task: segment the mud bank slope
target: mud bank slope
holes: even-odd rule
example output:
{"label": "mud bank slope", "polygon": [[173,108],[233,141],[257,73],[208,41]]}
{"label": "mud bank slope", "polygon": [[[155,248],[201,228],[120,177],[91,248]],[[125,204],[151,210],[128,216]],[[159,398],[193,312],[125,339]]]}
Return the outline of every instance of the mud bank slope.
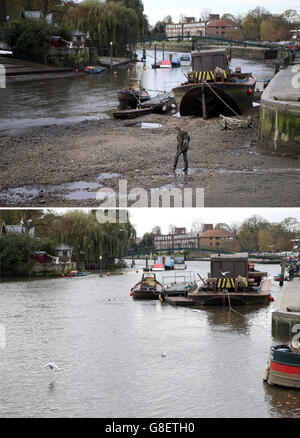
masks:
{"label": "mud bank slope", "polygon": [[[299,160],[278,155],[265,151],[257,145],[258,121],[258,108],[253,108],[250,113],[253,119],[253,128],[241,129],[223,130],[219,119],[206,120],[190,117],[179,118],[172,116],[150,115],[139,119],[127,121],[104,120],[83,122],[76,124],[55,126],[33,129],[25,135],[0,138],[0,206],[39,206],[43,205],[51,207],[70,206],[101,206],[101,202],[96,200],[97,190],[102,187],[110,187],[117,191],[120,179],[128,181],[128,190],[135,188],[160,188],[185,187],[205,189],[205,207],[251,207],[300,206],[299,196],[300,174]],[[191,137],[191,145],[189,153],[190,173],[185,179],[182,170],[183,162],[180,158],[177,174],[173,176],[172,167],[176,146],[175,125],[188,131]],[[147,123],[161,124],[154,128]]]}

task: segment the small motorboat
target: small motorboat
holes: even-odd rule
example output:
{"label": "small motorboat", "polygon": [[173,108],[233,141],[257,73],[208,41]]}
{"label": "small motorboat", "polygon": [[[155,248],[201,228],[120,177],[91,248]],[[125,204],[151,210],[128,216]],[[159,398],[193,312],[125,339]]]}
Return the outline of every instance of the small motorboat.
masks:
{"label": "small motorboat", "polygon": [[131,119],[136,118],[140,116],[149,114],[153,112],[154,111],[152,107],[146,108],[129,109],[125,110],[118,110],[114,112],[113,113],[113,117],[116,119]]}
{"label": "small motorboat", "polygon": [[174,264],[174,270],[185,270],[187,269],[184,258],[182,257],[177,257],[176,259],[175,257]]}
{"label": "small motorboat", "polygon": [[190,66],[191,64],[191,58],[190,54],[183,54],[182,56],[181,54],[180,61],[180,66]]}
{"label": "small motorboat", "polygon": [[148,273],[142,275],[142,280],[133,287],[130,294],[133,298],[138,299],[158,299],[163,292],[163,285],[156,280],[156,275],[152,273]]}
{"label": "small motorboat", "polygon": [[105,70],[104,68],[100,67],[93,66],[89,66],[85,68],[85,72],[91,74],[98,74]]}
{"label": "small motorboat", "polygon": [[266,374],[263,379],[270,384],[293,388],[300,388],[300,356],[299,349],[293,349],[292,346],[286,345],[271,346],[269,362],[266,368]]}
{"label": "small motorboat", "polygon": [[127,89],[117,91],[117,95],[119,102],[121,110],[130,109],[135,109],[142,103],[147,101],[151,99],[151,97],[147,91],[143,88],[140,80],[130,79],[129,85]]}
{"label": "small motorboat", "polygon": [[173,66],[172,65],[171,61],[164,60],[160,62],[160,68],[165,68],[169,69]]}
{"label": "small motorboat", "polygon": [[85,277],[89,274],[86,273],[83,273],[78,271],[72,271],[68,274],[68,278],[84,277]]}
{"label": "small motorboat", "polygon": [[164,271],[165,269],[165,267],[163,263],[157,263],[152,266],[152,271]]}

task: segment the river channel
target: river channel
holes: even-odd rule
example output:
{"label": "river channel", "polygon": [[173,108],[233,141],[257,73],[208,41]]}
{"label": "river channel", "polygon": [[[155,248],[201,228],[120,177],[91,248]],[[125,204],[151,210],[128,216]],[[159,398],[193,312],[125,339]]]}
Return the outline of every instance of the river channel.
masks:
{"label": "river channel", "polygon": [[[6,329],[6,349],[0,349],[0,417],[253,417],[291,417],[300,415],[300,399],[297,391],[268,386],[262,380],[270,345],[277,342],[271,338],[271,313],[277,302],[261,307],[252,306],[236,308],[243,316],[231,312],[225,307],[212,307],[203,309],[175,308],[158,301],[135,301],[129,295],[131,287],[140,280],[143,262],[138,260],[136,268],[124,270],[124,275],[100,276],[94,273],[83,279],[58,279],[0,282],[0,325]],[[188,262],[188,269],[206,276],[209,269],[209,262]],[[258,269],[273,276],[279,272],[279,265],[257,265]],[[62,369],[58,373],[42,367],[50,361],[54,361]],[[277,295],[279,285],[273,281],[273,297]],[[169,273],[158,273],[159,280]]]}
{"label": "river channel", "polygon": [[[153,70],[150,65],[154,63],[154,51],[147,51],[147,61],[145,71],[141,62],[130,68],[117,69],[117,75],[105,72],[99,75],[75,75],[74,78],[50,80],[38,80],[23,82],[8,83],[6,89],[0,89],[0,136],[25,134],[31,128],[41,126],[49,126],[57,124],[78,122],[84,120],[91,120],[110,117],[110,112],[118,106],[116,91],[128,86],[129,79],[133,77],[140,78],[153,97],[160,91],[168,91],[186,80],[184,74],[191,69],[187,66],[178,68]],[[234,70],[236,66],[241,66],[243,72],[252,72],[258,81],[262,81],[268,77],[272,77],[274,70],[273,66],[252,60],[232,59],[230,67]],[[157,52],[157,60],[162,60],[162,52]],[[262,87],[262,82],[257,82],[258,87]]]}

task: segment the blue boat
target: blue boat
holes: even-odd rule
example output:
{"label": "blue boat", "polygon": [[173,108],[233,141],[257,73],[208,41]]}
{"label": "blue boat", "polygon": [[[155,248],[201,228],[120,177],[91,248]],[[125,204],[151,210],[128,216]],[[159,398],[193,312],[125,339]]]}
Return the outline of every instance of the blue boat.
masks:
{"label": "blue boat", "polygon": [[91,74],[98,74],[105,70],[105,69],[106,68],[93,66],[89,66],[85,68],[85,72]]}
{"label": "blue boat", "polygon": [[180,58],[177,53],[175,53],[170,55],[170,60],[172,64],[172,66],[173,68],[180,67]]}
{"label": "blue boat", "polygon": [[165,258],[165,270],[173,270],[174,268],[174,262],[172,258],[168,256],[166,257]]}
{"label": "blue boat", "polygon": [[176,259],[175,257],[174,264],[174,269],[177,270],[186,270],[187,267],[186,266],[185,261],[183,257],[177,257]]}

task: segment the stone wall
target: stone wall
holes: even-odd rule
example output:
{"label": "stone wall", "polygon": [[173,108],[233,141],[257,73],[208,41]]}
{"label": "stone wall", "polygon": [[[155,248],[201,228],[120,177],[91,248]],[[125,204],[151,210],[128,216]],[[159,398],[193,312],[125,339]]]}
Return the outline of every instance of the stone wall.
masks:
{"label": "stone wall", "polygon": [[290,156],[300,157],[300,65],[295,65],[279,72],[272,80],[264,92],[261,99],[259,141],[261,146],[272,151],[283,153]]}
{"label": "stone wall", "polygon": [[44,61],[46,64],[60,66],[65,67],[69,67],[78,68],[83,67],[96,60],[97,54],[91,49],[86,47],[84,48],[75,48],[71,49],[50,47],[44,56]]}
{"label": "stone wall", "polygon": [[71,263],[49,264],[42,264],[31,261],[25,264],[19,264],[15,265],[14,270],[14,275],[22,277],[32,277],[41,276],[39,277],[48,276],[59,276],[63,274],[66,274],[73,270],[76,270],[76,263],[72,262]]}

